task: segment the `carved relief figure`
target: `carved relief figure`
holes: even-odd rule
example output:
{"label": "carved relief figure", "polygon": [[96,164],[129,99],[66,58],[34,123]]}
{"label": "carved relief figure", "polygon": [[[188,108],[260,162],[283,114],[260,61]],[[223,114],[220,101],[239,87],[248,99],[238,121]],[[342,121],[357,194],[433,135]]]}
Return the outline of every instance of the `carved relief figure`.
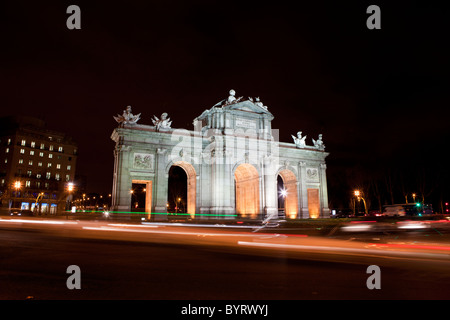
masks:
{"label": "carved relief figure", "polygon": [[150,154],[142,154],[138,153],[134,155],[134,168],[139,169],[151,169],[153,164],[153,156]]}

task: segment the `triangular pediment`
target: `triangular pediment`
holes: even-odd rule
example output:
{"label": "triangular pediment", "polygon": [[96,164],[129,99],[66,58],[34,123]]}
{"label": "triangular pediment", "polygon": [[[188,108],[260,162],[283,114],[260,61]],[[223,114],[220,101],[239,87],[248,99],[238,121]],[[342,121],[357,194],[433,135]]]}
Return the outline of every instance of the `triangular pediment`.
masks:
{"label": "triangular pediment", "polygon": [[267,109],[267,107],[262,106],[258,105],[253,102],[249,100],[245,100],[234,104],[230,104],[230,105],[223,107],[231,110],[247,112],[262,114],[266,114],[272,116],[272,115]]}

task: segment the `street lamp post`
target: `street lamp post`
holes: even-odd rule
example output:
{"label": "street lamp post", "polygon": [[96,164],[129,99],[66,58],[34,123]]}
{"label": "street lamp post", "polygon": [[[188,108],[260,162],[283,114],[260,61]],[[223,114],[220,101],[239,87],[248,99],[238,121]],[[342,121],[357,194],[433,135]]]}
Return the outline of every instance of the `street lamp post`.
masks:
{"label": "street lamp post", "polygon": [[[18,194],[19,189],[20,191],[21,186],[21,182],[18,180],[14,182],[14,187],[16,191],[15,192],[15,196],[17,202]],[[14,208],[14,206],[15,205],[14,201],[15,203],[14,199],[12,204]]]}
{"label": "street lamp post", "polygon": [[74,190],[74,186],[73,182],[68,182],[67,185],[67,190],[68,194],[66,200],[66,219],[68,219],[67,211],[71,210],[72,194],[72,193]]}
{"label": "street lamp post", "polygon": [[[361,198],[362,199],[364,204],[365,213],[367,216],[368,212],[367,207],[364,197],[362,196],[360,191],[355,189],[354,194],[357,198],[359,202]],[[355,216],[356,214],[356,209],[355,210]],[[356,207],[356,203],[355,206]]]}

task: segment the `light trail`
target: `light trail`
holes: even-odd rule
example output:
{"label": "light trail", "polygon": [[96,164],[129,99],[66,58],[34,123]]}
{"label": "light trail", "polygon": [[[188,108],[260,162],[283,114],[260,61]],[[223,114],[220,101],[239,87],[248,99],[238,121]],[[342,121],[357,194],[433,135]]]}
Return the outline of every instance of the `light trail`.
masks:
{"label": "light trail", "polygon": [[108,226],[112,226],[125,227],[136,227],[140,228],[138,227],[147,228],[158,228],[158,226],[148,225],[141,225],[125,224],[118,223],[116,224],[108,224]]}
{"label": "light trail", "polygon": [[142,222],[143,225],[147,225],[168,226],[174,226],[193,227],[197,227],[218,228],[235,228],[250,229],[254,229],[258,227],[258,226],[243,225],[239,225],[209,224],[203,224],[183,223],[178,223],[150,222]]}
{"label": "light trail", "polygon": [[82,227],[82,229],[89,230],[103,231],[124,232],[146,233],[159,234],[182,235],[208,236],[215,237],[221,236],[232,237],[249,237],[266,238],[272,236],[281,236],[277,234],[265,234],[243,233],[244,232],[236,233],[211,233],[197,232],[177,231],[155,230],[147,230],[127,228],[100,227]]}
{"label": "light trail", "polygon": [[429,245],[416,245],[410,244],[412,245],[406,244],[384,244],[370,243],[368,244],[375,247],[394,248],[398,248],[417,249],[436,250],[439,250],[450,251],[450,247],[449,246]]}
{"label": "light trail", "polygon": [[422,252],[400,251],[383,251],[374,249],[358,248],[339,247],[304,245],[281,244],[273,243],[250,242],[242,241],[238,241],[238,245],[258,247],[262,247],[274,249],[286,249],[302,251],[315,251],[331,253],[344,253],[361,255],[390,256],[406,257],[415,258],[434,258],[443,259],[448,261],[450,259],[450,255],[446,254],[430,253]]}
{"label": "light trail", "polygon": [[55,224],[59,225],[66,224],[78,224],[78,222],[61,221],[47,220],[33,220],[15,219],[0,219],[0,223],[6,222],[17,223],[22,223],[41,224]]}

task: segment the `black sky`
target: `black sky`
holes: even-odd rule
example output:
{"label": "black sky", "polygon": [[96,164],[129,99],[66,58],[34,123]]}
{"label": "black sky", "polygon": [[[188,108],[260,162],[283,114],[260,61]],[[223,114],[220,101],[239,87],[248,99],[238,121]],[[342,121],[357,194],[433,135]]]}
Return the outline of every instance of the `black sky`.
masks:
{"label": "black sky", "polygon": [[[0,82],[1,115],[26,114],[43,117],[50,128],[67,132],[79,143],[78,173],[88,176],[88,191],[111,192],[114,144],[109,137],[116,124],[112,117],[131,104],[135,113],[143,113],[140,123],[151,124],[151,116],[167,112],[173,121],[172,127],[191,129],[194,118],[228,95],[229,89],[235,89],[238,96],[259,96],[275,117],[271,127],[280,130],[280,141],[291,141],[290,135],[300,130],[311,139],[322,133],[329,153],[328,166],[330,174],[359,165],[370,171],[382,165],[408,163],[411,167],[439,168],[441,176],[449,177],[444,152],[448,148],[449,68],[448,13],[436,2],[348,1],[315,1],[311,3],[292,1],[95,1],[40,1],[36,2],[4,1],[0,4],[1,67]],[[67,30],[66,25],[66,7],[76,3],[81,9],[81,30]],[[381,30],[367,30],[367,6],[377,4],[381,9]]]}

